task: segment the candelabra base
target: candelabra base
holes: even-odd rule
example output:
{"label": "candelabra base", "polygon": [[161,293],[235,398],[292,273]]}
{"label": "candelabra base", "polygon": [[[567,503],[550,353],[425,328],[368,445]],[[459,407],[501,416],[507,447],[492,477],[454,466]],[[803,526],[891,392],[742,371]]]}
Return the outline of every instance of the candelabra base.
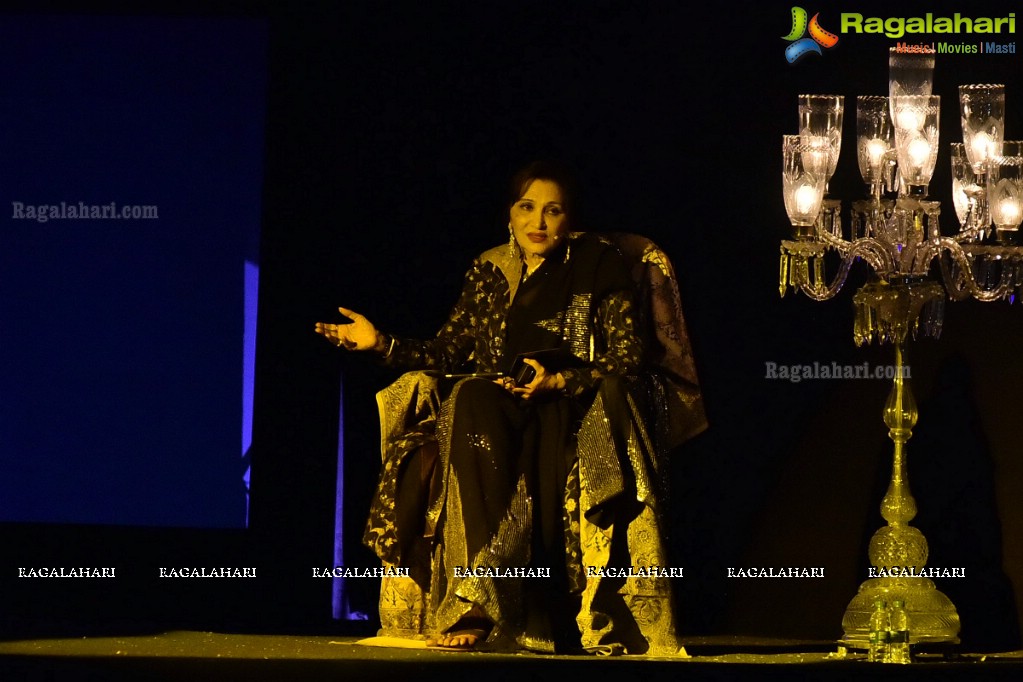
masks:
{"label": "candelabra base", "polygon": [[949,598],[936,588],[932,580],[924,577],[883,577],[868,579],[861,584],[857,594],[847,606],[842,622],[844,633],[842,644],[856,649],[867,649],[869,644],[870,620],[876,600],[882,599],[890,605],[897,600],[903,601],[908,614],[910,643],[959,643],[960,620],[955,607]]}

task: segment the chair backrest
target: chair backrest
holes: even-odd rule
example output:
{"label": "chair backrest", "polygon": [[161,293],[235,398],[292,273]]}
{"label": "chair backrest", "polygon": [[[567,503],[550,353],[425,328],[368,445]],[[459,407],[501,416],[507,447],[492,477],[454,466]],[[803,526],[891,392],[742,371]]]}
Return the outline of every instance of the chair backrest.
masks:
{"label": "chair backrest", "polygon": [[677,407],[685,414],[680,414],[679,432],[673,440],[683,441],[703,431],[707,425],[692,349],[682,310],[680,295],[674,269],[668,256],[648,238],[631,233],[615,232],[604,234],[620,251],[629,265],[636,285],[637,325],[646,345],[648,361],[659,368],[670,382],[682,404]]}

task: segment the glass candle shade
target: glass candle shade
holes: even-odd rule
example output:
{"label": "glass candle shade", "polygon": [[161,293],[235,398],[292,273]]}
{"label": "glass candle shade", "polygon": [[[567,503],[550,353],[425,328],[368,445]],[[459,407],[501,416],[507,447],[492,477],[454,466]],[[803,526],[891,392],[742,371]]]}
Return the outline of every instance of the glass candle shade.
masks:
{"label": "glass candle shade", "polygon": [[963,143],[952,143],[951,148],[952,189],[953,203],[957,218],[960,223],[961,227],[965,228],[967,218],[970,212],[970,199],[967,187],[976,185],[976,177],[965,153]]}
{"label": "glass candle shade", "polygon": [[982,231],[976,236],[981,237],[990,224],[990,218],[986,211],[987,206],[983,176],[978,177],[968,159],[964,143],[951,143],[952,193],[953,203],[958,220],[962,229],[978,229]]}
{"label": "glass candle shade", "polygon": [[[906,96],[928,96],[932,94],[933,75],[935,63],[935,52],[901,52],[895,47],[891,47],[889,57],[889,97]],[[891,115],[894,120],[894,102],[889,102],[892,106]]]}
{"label": "glass candle shade", "polygon": [[1004,134],[1005,105],[1004,84],[975,84],[959,86],[960,109],[963,139],[969,159],[976,173],[984,173],[989,159],[999,153]]}
{"label": "glass candle shade", "polygon": [[895,144],[899,170],[905,189],[905,193],[914,196],[924,196],[934,170],[938,150],[940,97],[936,96],[901,96],[893,98]]}
{"label": "glass candle shade", "polygon": [[996,228],[1000,241],[1016,241],[1015,236],[1023,219],[1023,142],[1003,142],[1002,154],[989,158],[987,177],[987,193],[991,219]]}
{"label": "glass candle shade", "polygon": [[880,96],[858,96],[856,107],[857,139],[857,158],[860,172],[864,182],[873,187],[878,186],[884,180],[888,165],[888,154],[893,149],[894,129],[891,121],[888,97]]}
{"label": "glass candle shade", "polygon": [[784,135],[783,140],[783,195],[785,207],[796,239],[810,239],[813,235],[813,226],[820,212],[832,150],[829,145],[818,136],[810,136],[809,141],[798,135]]}
{"label": "glass candle shade", "polygon": [[[966,146],[961,142],[952,142],[951,147],[952,193],[952,205],[955,209],[955,217],[959,218],[960,226],[965,229],[978,223],[979,218],[976,214],[979,195],[983,189],[966,152]],[[979,227],[984,228],[987,224],[981,223]]]}
{"label": "glass candle shade", "polygon": [[800,94],[799,99],[799,132],[804,142],[812,143],[811,138],[817,138],[831,146],[833,151],[829,158],[826,181],[832,176],[836,168],[841,146],[841,139],[844,109],[844,97],[837,95]]}

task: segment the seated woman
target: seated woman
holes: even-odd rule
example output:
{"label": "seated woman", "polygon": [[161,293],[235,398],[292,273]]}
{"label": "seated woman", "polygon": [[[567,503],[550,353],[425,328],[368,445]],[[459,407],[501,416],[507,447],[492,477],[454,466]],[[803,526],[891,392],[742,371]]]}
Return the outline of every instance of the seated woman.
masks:
{"label": "seated woman", "polygon": [[[636,401],[629,395],[628,382],[641,371],[644,355],[634,318],[634,281],[620,253],[605,238],[569,231],[575,208],[570,177],[557,165],[537,161],[514,176],[509,205],[509,244],[486,251],[474,261],[452,314],[434,339],[419,341],[383,334],[362,314],[340,307],[350,324],[317,323],[316,331],[341,348],[375,353],[388,366],[432,371],[431,375],[470,373],[487,375],[449,378],[434,422],[426,429],[409,423],[395,452],[387,453],[379,497],[373,508],[366,540],[388,564],[409,565],[422,538],[441,539],[444,550],[442,574],[421,578],[435,593],[434,646],[469,650],[485,643],[560,652],[580,649],[579,614],[586,580],[579,543],[578,511],[565,495],[579,476],[577,433],[599,404],[598,444],[614,461],[591,461],[588,471],[599,484],[585,513],[601,529],[636,517],[650,482],[646,472],[636,475]],[[546,350],[534,359],[522,355]]]}

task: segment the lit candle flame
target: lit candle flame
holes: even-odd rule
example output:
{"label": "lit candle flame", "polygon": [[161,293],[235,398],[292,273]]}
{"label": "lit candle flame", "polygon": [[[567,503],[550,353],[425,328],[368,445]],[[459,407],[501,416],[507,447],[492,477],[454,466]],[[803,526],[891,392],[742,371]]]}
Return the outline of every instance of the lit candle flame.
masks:
{"label": "lit candle flame", "polygon": [[794,197],[798,213],[802,215],[807,215],[814,211],[815,207],[820,200],[820,192],[814,186],[808,185],[802,185],[796,191]]}
{"label": "lit candle flame", "polygon": [[923,167],[927,162],[929,158],[931,150],[930,144],[923,138],[917,138],[910,143],[907,149],[907,153],[913,166],[918,167]]}
{"label": "lit candle flame", "polygon": [[918,130],[922,129],[924,122],[924,113],[918,109],[914,108],[902,108],[898,110],[896,117],[896,124],[898,128],[905,130]]}
{"label": "lit candle flame", "polygon": [[1018,199],[1006,198],[999,201],[1000,225],[1016,226],[1020,223],[1023,216],[1023,206],[1022,208]]}
{"label": "lit candle flame", "polygon": [[992,155],[994,145],[994,141],[991,136],[984,132],[979,132],[973,135],[971,142],[971,148],[973,152],[973,157],[980,162],[988,160]]}
{"label": "lit candle flame", "polygon": [[875,169],[880,167],[883,158],[888,149],[888,145],[882,140],[878,138],[874,138],[869,140],[866,146],[869,158],[870,166]]}

